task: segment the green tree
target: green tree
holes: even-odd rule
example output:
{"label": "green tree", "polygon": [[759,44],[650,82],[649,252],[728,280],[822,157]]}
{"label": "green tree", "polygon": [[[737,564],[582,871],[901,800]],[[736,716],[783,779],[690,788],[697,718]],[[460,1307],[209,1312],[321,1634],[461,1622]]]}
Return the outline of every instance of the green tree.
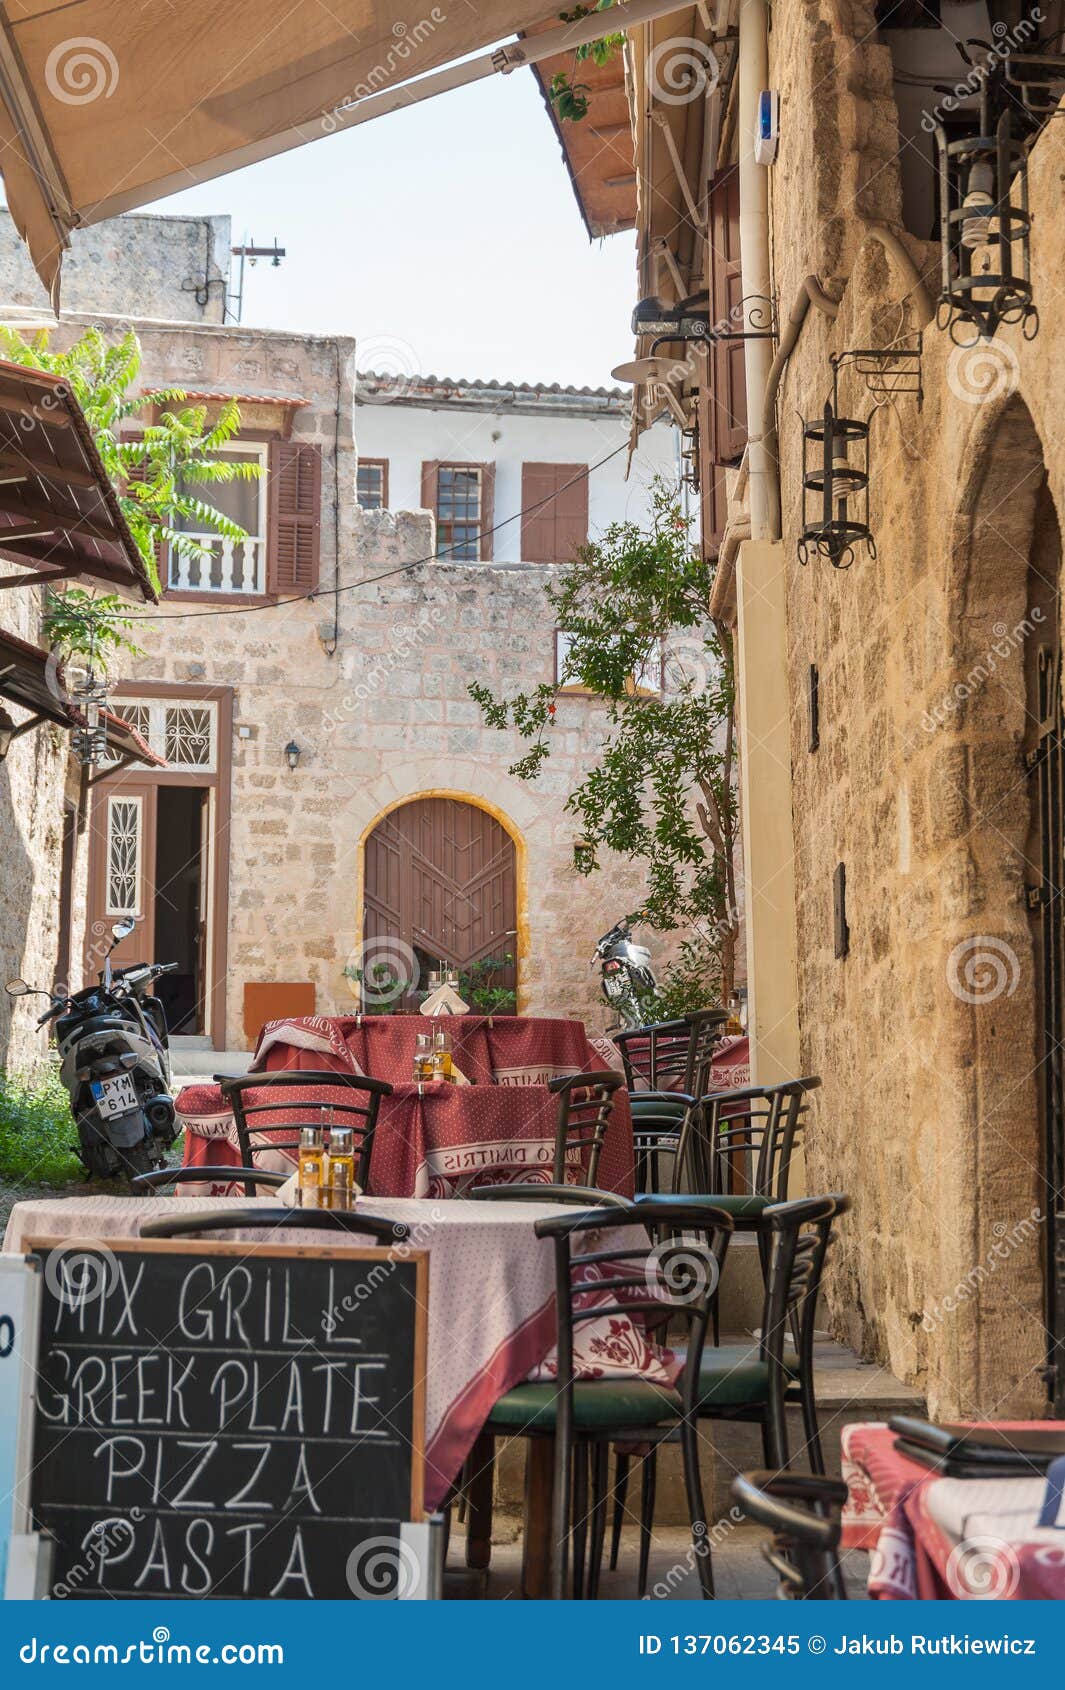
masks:
{"label": "green tree", "polygon": [[[240,416],[236,401],[227,401],[209,427],[204,405],[184,407],[185,392],[175,387],[146,394],[132,392],[141,368],[141,347],[133,331],[111,344],[95,326],[88,329],[67,351],[50,353],[44,331],[28,341],[13,329],[0,326],[0,355],[11,362],[51,372],[66,381],[84,413],[105,469],[115,487],[123,513],[152,581],[158,588],[157,552],[161,545],[186,556],[203,558],[211,546],[174,526],[176,519],[190,520],[197,529],[239,542],[247,537],[245,530],[198,495],[197,487],[259,477],[260,465],[218,457],[219,451],[239,432]],[[120,630],[130,624],[127,610],[114,595],[88,595],[76,588],[51,594],[46,619],[64,650],[90,656],[104,647],[133,649]],[[165,407],[154,421],[135,422],[150,407]]]}
{"label": "green tree", "polygon": [[577,784],[565,802],[582,835],[573,860],[581,873],[595,873],[602,848],[644,863],[648,885],[642,917],[659,930],[685,929],[685,990],[694,996],[696,964],[706,974],[706,1002],[734,985],[738,923],[736,893],[735,690],[731,632],[709,612],[716,565],[695,553],[676,490],[658,480],[652,491],[652,518],[646,531],[632,522],[613,523],[598,542],[585,544],[545,589],[557,626],[566,631],[569,642],[557,681],[504,699],[478,683],[468,689],[491,727],[516,729],[529,746],[509,772],[535,781],[551,751],[551,734],[574,706],[564,690],[575,685],[600,695],[607,707],[607,732],[596,763]]}

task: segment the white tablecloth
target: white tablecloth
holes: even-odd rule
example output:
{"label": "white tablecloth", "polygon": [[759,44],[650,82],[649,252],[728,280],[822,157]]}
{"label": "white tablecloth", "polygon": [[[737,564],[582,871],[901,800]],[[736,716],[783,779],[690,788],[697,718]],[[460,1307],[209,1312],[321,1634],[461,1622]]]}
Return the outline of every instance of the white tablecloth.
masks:
{"label": "white tablecloth", "polygon": [[[408,1244],[393,1247],[400,1256],[414,1248],[430,1254],[426,1410],[426,1503],[430,1509],[441,1503],[496,1400],[548,1357],[555,1341],[554,1256],[550,1242],[536,1239],[532,1224],[540,1217],[574,1211],[554,1204],[371,1198],[364,1205],[371,1214],[409,1225]],[[28,1237],[58,1237],[87,1247],[120,1238],[137,1239],[141,1220],[163,1214],[221,1212],[250,1206],[277,1207],[277,1198],[189,1198],[178,1195],[160,1197],[78,1196],[17,1202],[11,1213],[4,1242],[5,1252],[21,1252]],[[372,1240],[356,1235],[286,1227],[276,1232],[228,1229],[210,1233],[211,1240],[363,1247]],[[653,1365],[649,1354],[635,1357],[625,1371],[642,1372]],[[640,1241],[641,1232],[626,1227],[616,1244]],[[619,1356],[600,1353],[594,1361],[613,1371]],[[357,1319],[357,1312],[337,1311],[337,1319]]]}

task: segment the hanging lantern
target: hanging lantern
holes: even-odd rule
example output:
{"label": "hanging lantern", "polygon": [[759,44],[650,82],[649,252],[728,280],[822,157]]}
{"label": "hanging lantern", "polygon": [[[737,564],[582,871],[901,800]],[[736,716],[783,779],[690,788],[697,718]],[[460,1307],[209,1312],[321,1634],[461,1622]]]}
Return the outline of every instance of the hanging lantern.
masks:
{"label": "hanging lantern", "polygon": [[1002,78],[987,78],[981,90],[979,134],[951,140],[941,123],[935,129],[938,157],[942,278],[937,320],[957,344],[967,344],[978,338],[991,338],[1001,323],[1022,323],[1025,338],[1032,339],[1038,330],[1038,313],[1033,303],[1030,275],[1027,144],[1013,133],[1010,104],[1001,104]]}
{"label": "hanging lantern", "polygon": [[846,569],[854,562],[855,548],[864,543],[871,558],[876,558],[876,548],[868,521],[868,471],[869,423],[839,416],[834,402],[837,398],[834,382],[833,400],[826,403],[821,419],[803,424],[803,525],[798,549],[799,561],[805,565],[814,556],[826,557],[835,568]]}
{"label": "hanging lantern", "polygon": [[81,763],[88,766],[100,765],[107,759],[107,735],[102,713],[107,697],[107,683],[105,677],[98,679],[91,668],[83,672],[70,691],[71,700],[81,718],[71,734],[72,751]]}

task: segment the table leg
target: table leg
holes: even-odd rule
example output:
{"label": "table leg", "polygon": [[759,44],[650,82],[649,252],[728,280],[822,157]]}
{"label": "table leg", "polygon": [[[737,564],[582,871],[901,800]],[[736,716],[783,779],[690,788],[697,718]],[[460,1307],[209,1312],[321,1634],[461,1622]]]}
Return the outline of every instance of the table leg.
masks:
{"label": "table leg", "polygon": [[522,1581],[522,1594],[527,1599],[549,1599],[551,1594],[551,1580],[553,1545],[553,1504],[555,1440],[552,1436],[529,1438],[526,1462]]}
{"label": "table leg", "polygon": [[467,1461],[467,1497],[466,1566],[472,1569],[483,1570],[490,1567],[493,1502],[495,1438],[490,1434],[482,1433],[474,1444]]}

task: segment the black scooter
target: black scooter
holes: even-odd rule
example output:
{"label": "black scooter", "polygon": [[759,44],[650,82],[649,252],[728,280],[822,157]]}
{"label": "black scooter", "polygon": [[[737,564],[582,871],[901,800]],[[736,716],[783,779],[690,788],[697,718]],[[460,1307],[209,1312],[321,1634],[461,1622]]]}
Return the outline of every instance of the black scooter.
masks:
{"label": "black scooter", "polygon": [[79,1139],[76,1151],[90,1176],[95,1178],[132,1177],[162,1165],[178,1131],[172,1098],[167,1027],[163,1005],[147,992],[155,980],[177,968],[179,964],[136,964],[113,972],[109,952],[133,931],[134,921],[127,918],[112,927],[112,940],[98,984],[71,995],[54,994],[15,979],[5,989],[13,998],[37,993],[51,998],[50,1008],[39,1018],[38,1027],[53,1021],[60,1058],[60,1077],[68,1090]]}

